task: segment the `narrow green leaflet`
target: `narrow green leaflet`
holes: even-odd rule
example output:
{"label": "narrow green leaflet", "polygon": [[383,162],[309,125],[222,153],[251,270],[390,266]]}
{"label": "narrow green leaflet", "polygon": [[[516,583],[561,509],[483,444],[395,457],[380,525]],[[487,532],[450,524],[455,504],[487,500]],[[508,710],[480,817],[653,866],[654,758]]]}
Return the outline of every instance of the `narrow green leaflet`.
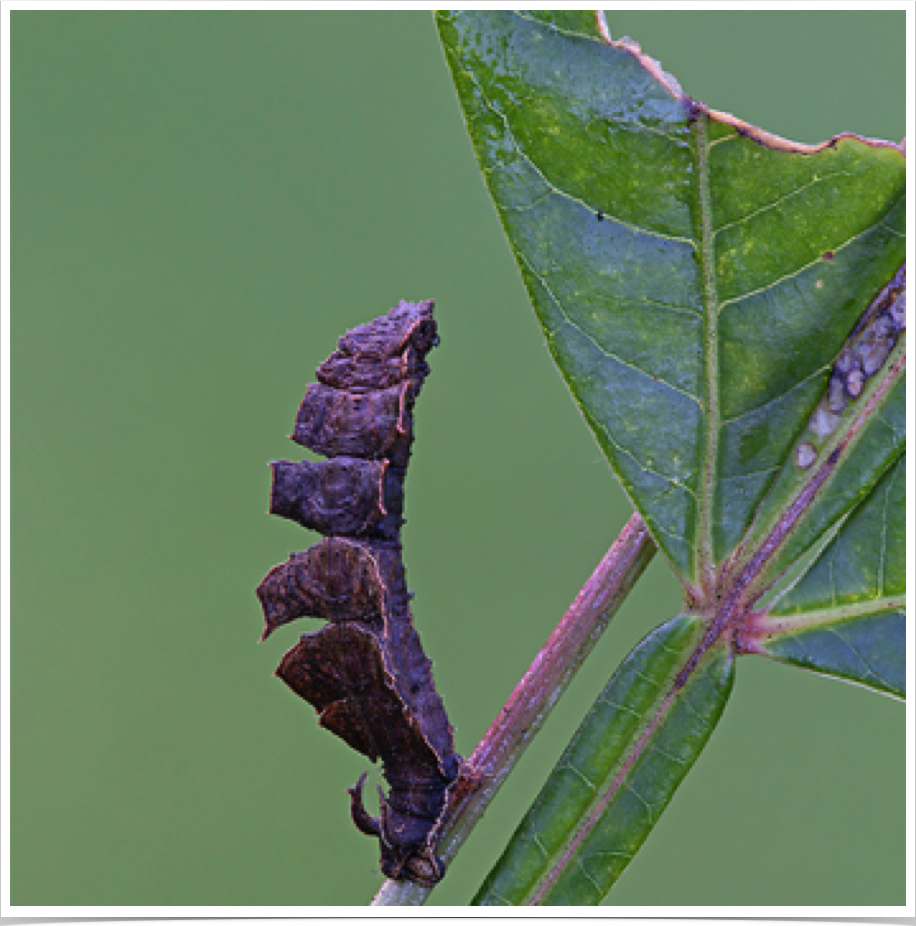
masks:
{"label": "narrow green leaflet", "polygon": [[750,623],[743,644],[749,651],[859,683],[902,699],[905,693],[905,458],[900,458],[847,520],[814,563],[782,598]]}
{"label": "narrow green leaflet", "polygon": [[589,905],[599,903],[628,864],[697,757],[720,716],[732,686],[733,660],[727,647],[710,648],[684,685],[676,683],[687,658],[704,634],[705,622],[695,617],[681,615],[648,634],[621,665],[583,723],[474,902],[481,905]]}

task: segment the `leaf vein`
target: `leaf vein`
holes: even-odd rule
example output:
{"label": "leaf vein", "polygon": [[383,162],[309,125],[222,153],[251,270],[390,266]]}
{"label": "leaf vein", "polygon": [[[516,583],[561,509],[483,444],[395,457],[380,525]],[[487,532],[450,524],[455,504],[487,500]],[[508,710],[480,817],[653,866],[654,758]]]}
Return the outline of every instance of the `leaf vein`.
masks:
{"label": "leaf vein", "polygon": [[672,384],[661,378],[648,373],[636,365],[611,352],[586,331],[575,321],[543,277],[534,267],[531,262],[523,253],[518,251],[519,256],[527,268],[538,281],[550,297],[563,317],[566,323],[594,346],[604,356],[639,374],[654,383],[660,384],[674,392],[687,398],[699,406],[703,405],[698,397]]}
{"label": "leaf vein", "polygon": [[714,231],[714,237],[726,230],[749,221],[766,212],[779,207],[779,205],[815,185],[837,176],[851,176],[850,172],[844,171],[835,171],[814,179],[766,204],[740,218],[727,223]]}
{"label": "leaf vein", "polygon": [[789,388],[763,403],[741,412],[741,414],[728,418],[722,419],[721,424],[729,424],[740,421],[747,417],[761,412],[773,404],[778,402],[790,395],[796,390],[801,388],[806,385],[812,380],[822,375],[826,371],[830,369],[831,364],[825,364],[814,371],[804,378],[798,381]]}
{"label": "leaf vein", "polygon": [[[724,309],[742,301],[769,291],[798,276],[806,270],[822,261],[822,256],[818,255],[811,260],[794,270],[758,288],[719,302],[719,313],[721,314]],[[880,227],[887,227],[883,221],[868,226],[832,249],[835,256],[864,236]]]}

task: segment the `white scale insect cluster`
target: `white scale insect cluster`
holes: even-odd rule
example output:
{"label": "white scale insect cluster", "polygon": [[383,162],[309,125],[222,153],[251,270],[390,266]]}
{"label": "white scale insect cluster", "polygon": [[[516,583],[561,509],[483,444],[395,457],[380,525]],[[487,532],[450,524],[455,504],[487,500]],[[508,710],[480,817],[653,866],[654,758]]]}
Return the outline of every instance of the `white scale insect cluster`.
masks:
{"label": "white scale insect cluster", "polygon": [[883,367],[906,326],[906,268],[904,264],[862,317],[834,363],[825,394],[814,410],[809,420],[806,439],[796,446],[795,463],[802,470],[808,469],[818,457],[820,445],[834,432],[850,404],[861,396],[869,379]]}

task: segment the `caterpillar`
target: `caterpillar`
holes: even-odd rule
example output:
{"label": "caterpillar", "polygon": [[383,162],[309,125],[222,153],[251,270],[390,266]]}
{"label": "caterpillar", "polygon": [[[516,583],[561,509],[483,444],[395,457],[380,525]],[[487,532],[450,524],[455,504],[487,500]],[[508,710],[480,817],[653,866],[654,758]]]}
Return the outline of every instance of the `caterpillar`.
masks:
{"label": "caterpillar", "polygon": [[380,791],[380,816],[372,817],[361,802],[365,773],[350,791],[352,821],[361,832],[379,839],[382,871],[388,878],[407,879],[430,887],[441,879],[444,865],[434,852],[449,794],[462,764],[454,749],[453,733],[412,620],[401,547],[404,481],[413,439],[413,407],[429,369],[425,355],[439,342],[431,302],[401,302],[385,316],[346,332],[329,358],[318,368],[297,412],[291,440],[328,459],[319,462],[273,461],[270,512],[325,535],[319,543],[270,570],[256,590],[264,615],[263,640],[284,623],[306,616],[328,621],[321,629],[304,635],[283,657],[275,674],[319,713],[319,723],[374,762],[380,759],[389,794]]}

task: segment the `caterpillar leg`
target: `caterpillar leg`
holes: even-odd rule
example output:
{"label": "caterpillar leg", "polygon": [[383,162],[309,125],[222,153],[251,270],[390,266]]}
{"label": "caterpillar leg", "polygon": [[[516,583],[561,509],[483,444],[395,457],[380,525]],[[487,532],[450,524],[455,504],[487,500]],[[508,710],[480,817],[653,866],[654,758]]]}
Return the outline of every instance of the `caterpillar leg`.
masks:
{"label": "caterpillar leg", "polygon": [[354,787],[347,789],[351,799],[351,817],[358,830],[364,834],[378,838],[382,832],[379,819],[371,816],[364,807],[362,799],[362,793],[368,773],[363,773]]}

